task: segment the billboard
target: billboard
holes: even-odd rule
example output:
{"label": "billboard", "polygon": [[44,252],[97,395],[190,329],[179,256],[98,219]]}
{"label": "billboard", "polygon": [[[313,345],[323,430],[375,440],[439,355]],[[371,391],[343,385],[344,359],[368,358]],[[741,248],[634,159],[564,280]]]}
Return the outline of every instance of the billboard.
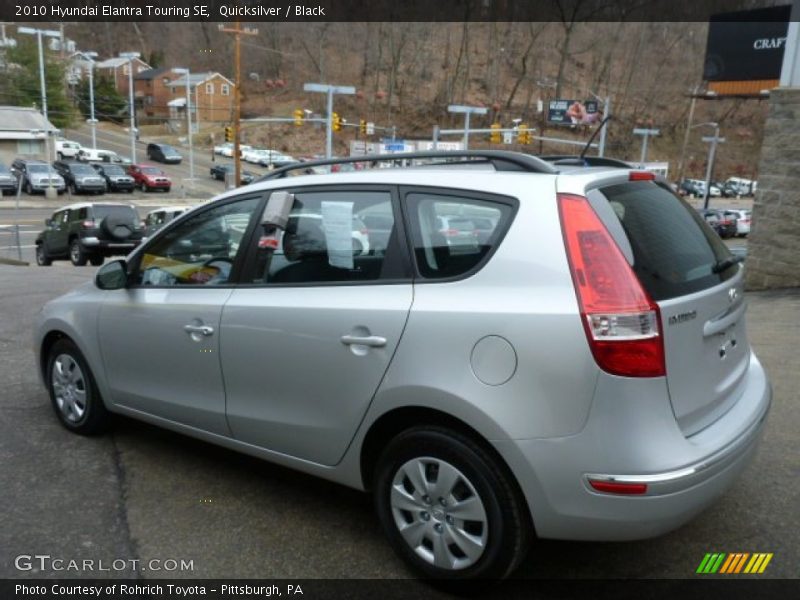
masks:
{"label": "billboard", "polygon": [[559,99],[548,102],[548,122],[556,124],[574,125],[579,124],[593,124],[599,122],[602,116],[598,109],[598,102],[594,100],[580,101],[568,99]]}
{"label": "billboard", "polygon": [[791,9],[790,4],[762,9],[714,15],[710,19],[703,79],[707,81],[732,81],[775,80],[779,79],[781,70]]}

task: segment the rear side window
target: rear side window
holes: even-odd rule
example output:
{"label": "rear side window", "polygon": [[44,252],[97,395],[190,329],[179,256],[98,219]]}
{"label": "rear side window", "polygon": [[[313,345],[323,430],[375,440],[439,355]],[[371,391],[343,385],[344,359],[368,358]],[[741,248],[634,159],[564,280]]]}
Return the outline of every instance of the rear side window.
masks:
{"label": "rear side window", "polygon": [[514,208],[509,204],[482,199],[432,193],[413,192],[406,195],[416,262],[421,276],[430,279],[444,279],[465,276],[477,269],[497,245],[508,227]]}
{"label": "rear side window", "polygon": [[734,264],[718,273],[714,272],[716,265],[732,255],[716,233],[703,223],[703,217],[677,196],[660,185],[647,182],[632,182],[607,187],[600,190],[608,201],[625,233],[633,256],[633,269],[648,294],[656,301],[669,299],[699,291],[716,285],[734,276],[738,270],[738,265]]}

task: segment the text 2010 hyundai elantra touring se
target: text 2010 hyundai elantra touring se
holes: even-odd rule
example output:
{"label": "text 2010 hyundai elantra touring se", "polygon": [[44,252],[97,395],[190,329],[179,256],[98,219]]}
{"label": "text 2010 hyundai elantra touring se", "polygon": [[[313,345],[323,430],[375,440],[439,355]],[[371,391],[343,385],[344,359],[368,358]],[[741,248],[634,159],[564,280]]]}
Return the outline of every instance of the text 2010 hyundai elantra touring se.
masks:
{"label": "text 2010 hyundai elantra touring se", "polygon": [[[122,261],[106,264],[92,281],[45,306],[37,322],[35,340],[41,371],[60,421],[81,435],[101,431],[112,412],[127,415],[372,493],[379,519],[394,549],[422,575],[443,578],[503,577],[519,564],[534,537],[573,540],[629,540],[659,535],[689,521],[730,487],[754,453],[771,403],[771,387],[746,338],[742,267],[698,214],[649,173],[623,168],[553,164],[522,154],[483,152],[444,156],[451,163],[404,169],[370,169],[318,176],[276,177],[234,190],[177,218]],[[368,253],[353,249],[354,223],[371,223]],[[458,217],[458,231],[440,227]],[[468,236],[471,218],[482,225]]]}

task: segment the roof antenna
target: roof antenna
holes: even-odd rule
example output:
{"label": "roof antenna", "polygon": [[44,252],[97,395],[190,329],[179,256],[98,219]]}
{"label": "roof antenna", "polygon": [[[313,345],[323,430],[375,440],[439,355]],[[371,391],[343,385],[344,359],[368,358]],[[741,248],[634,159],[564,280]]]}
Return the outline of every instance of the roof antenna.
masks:
{"label": "roof antenna", "polygon": [[612,117],[611,115],[607,115],[601,122],[585,146],[580,155],[580,159],[583,160],[585,156],[595,138],[598,134]]}

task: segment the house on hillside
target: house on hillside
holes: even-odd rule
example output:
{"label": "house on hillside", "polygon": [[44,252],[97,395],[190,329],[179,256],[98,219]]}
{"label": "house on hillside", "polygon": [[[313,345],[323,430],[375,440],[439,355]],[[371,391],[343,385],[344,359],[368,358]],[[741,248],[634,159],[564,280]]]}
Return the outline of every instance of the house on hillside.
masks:
{"label": "house on hillside", "polygon": [[48,152],[47,141],[47,133],[59,131],[37,109],[28,107],[8,106],[0,106],[0,160],[8,166],[17,157],[47,160],[49,152],[52,152],[52,146]]}
{"label": "house on hillside", "polygon": [[172,90],[168,87],[170,83],[182,76],[182,74],[174,72],[172,68],[165,67],[146,70],[134,75],[134,89],[137,106],[141,118],[166,119],[170,117],[170,108],[168,104],[173,98]]}
{"label": "house on hillside", "polygon": [[84,52],[79,51],[71,54],[68,58],[65,64],[65,74],[68,85],[73,86],[78,85],[83,79],[88,78],[88,73],[92,63],[92,58]]}
{"label": "house on hillside", "polygon": [[138,58],[131,59],[116,57],[95,63],[95,76],[106,76],[112,80],[117,91],[124,96],[129,95],[129,73],[130,63],[133,62],[133,74],[134,76],[144,71],[151,69],[150,65]]}
{"label": "house on hillside", "polygon": [[[218,72],[193,73],[188,76],[188,81],[191,99],[190,100],[193,120],[198,120],[202,123],[216,122],[214,123],[228,122],[232,119],[235,84]],[[171,91],[171,99],[169,103],[170,119],[176,120],[185,119],[185,113],[187,76],[183,75],[167,84]]]}

